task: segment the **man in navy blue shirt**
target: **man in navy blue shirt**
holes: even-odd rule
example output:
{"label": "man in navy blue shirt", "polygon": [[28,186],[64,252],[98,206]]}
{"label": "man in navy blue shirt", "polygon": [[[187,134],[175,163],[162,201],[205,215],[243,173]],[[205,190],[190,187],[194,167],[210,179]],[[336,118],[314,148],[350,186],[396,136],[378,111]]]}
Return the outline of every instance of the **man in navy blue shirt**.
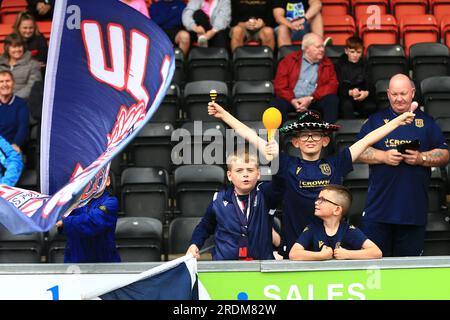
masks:
{"label": "man in navy blue shirt", "polygon": [[[384,256],[417,256],[422,253],[427,219],[428,203],[427,192],[431,175],[431,167],[445,166],[449,160],[448,147],[441,131],[432,118],[418,109],[413,123],[400,127],[388,134],[384,140],[379,141],[359,156],[359,160],[370,165],[370,170],[368,196],[365,210],[362,219],[362,231],[382,249]],[[415,92],[413,85],[409,78],[401,73],[391,77],[388,90],[388,96],[391,106],[371,116],[361,129],[358,138],[360,139],[382,125],[391,121],[399,115],[410,110]],[[420,143],[418,150],[407,149],[404,154],[397,150],[398,145],[414,141],[419,139]]]}
{"label": "man in navy blue shirt", "polygon": [[[353,170],[352,162],[369,146],[381,139],[388,133],[399,126],[413,121],[414,114],[410,112],[403,114],[358,142],[334,155],[320,158],[321,150],[329,144],[330,140],[328,133],[338,129],[338,126],[330,124],[321,120],[319,114],[310,111],[301,114],[297,121],[279,130],[283,133],[293,132],[297,135],[292,139],[292,144],[301,151],[302,158],[296,157],[281,153],[279,157],[279,167],[278,172],[273,178],[277,183],[273,185],[273,190],[282,196],[277,198],[283,203],[282,234],[282,247],[279,253],[287,259],[291,248],[305,227],[314,220],[314,203],[321,189],[328,184],[342,184],[344,176]],[[241,136],[257,147],[264,154],[278,155],[278,145],[274,139],[268,143],[247,126],[235,118],[219,105],[211,102],[208,106],[208,113],[217,118],[221,119],[237,132]]]}
{"label": "man in navy blue shirt", "polygon": [[341,220],[350,207],[352,200],[352,196],[350,192],[346,187],[338,185],[329,185],[323,188],[315,202],[315,216],[319,218],[305,228],[290,251],[289,256],[290,260],[309,260],[313,261],[334,259],[370,259],[381,258],[382,254],[381,250],[357,228]]}
{"label": "man in navy blue shirt", "polygon": [[0,73],[0,135],[8,141],[17,152],[21,152],[21,148],[27,138],[29,122],[29,111],[25,100],[14,95],[14,86],[15,84],[13,74],[8,70],[2,70]]}
{"label": "man in navy blue shirt", "polygon": [[259,260],[274,259],[272,247],[272,237],[273,215],[276,210],[269,210],[275,207],[276,202],[271,191],[271,183],[262,183],[256,186],[260,176],[260,172],[257,157],[246,152],[239,152],[228,157],[227,162],[228,167],[227,176],[232,185],[224,190],[216,193],[204,216],[193,232],[192,238],[187,253],[191,253],[194,257],[199,258],[199,250],[210,235],[214,235],[215,247],[212,252],[212,260]]}

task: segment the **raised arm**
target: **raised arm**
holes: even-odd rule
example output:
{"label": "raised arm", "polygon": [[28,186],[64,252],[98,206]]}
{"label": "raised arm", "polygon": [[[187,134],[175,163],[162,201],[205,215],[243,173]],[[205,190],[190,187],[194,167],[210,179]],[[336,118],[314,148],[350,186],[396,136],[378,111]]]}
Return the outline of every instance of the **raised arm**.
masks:
{"label": "raised arm", "polygon": [[[236,131],[238,135],[242,136],[245,139],[254,145],[261,153],[266,155],[266,159],[270,155],[276,156],[276,152],[268,151],[267,144],[266,140],[258,136],[256,132],[237,119],[228,112],[222,107],[218,104],[214,102],[210,102],[208,105],[208,114],[214,117],[223,121]],[[273,147],[270,150],[274,151],[273,148],[276,143],[272,140],[270,145]],[[279,147],[276,145],[276,149]],[[270,160],[270,157],[267,159]]]}
{"label": "raised arm", "polygon": [[[415,114],[411,112],[405,112],[395,118],[384,125],[371,132],[361,139],[349,147],[352,158],[352,161],[354,161],[369,147],[383,138],[398,127],[402,125],[410,124],[413,121]],[[381,154],[378,154],[379,158],[376,161],[381,161]],[[365,162],[362,158],[361,161]],[[381,162],[374,162],[377,163],[383,163]],[[370,148],[374,150],[376,149]]]}

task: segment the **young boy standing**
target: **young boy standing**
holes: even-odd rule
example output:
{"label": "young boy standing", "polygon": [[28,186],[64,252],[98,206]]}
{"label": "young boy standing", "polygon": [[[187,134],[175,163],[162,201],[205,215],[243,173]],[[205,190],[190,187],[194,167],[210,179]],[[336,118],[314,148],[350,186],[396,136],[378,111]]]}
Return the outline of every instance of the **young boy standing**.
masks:
{"label": "young boy standing", "polygon": [[357,113],[361,116],[367,117],[376,110],[376,105],[369,97],[369,90],[367,80],[366,82],[367,67],[363,58],[363,51],[364,49],[362,40],[358,37],[349,37],[346,41],[345,51],[335,65],[336,74],[339,84],[339,88],[338,92],[340,104],[340,111],[342,118],[347,119],[355,118]]}
{"label": "young boy standing", "polygon": [[290,251],[289,256],[290,260],[309,260],[313,261],[334,259],[374,259],[382,257],[382,251],[357,228],[341,220],[350,207],[352,200],[352,195],[348,189],[339,185],[329,185],[323,188],[315,202],[315,214],[320,220],[315,220],[305,228]]}
{"label": "young boy standing", "polygon": [[217,193],[207,209],[204,216],[193,232],[190,246],[187,251],[197,258],[199,257],[199,250],[210,235],[214,235],[215,247],[212,253],[213,260],[254,260],[274,259],[272,244],[272,231],[274,210],[270,210],[275,202],[270,191],[271,183],[262,183],[256,186],[260,173],[257,157],[246,152],[239,152],[228,157],[227,162],[228,169],[227,176],[232,185]]}
{"label": "young boy standing", "polygon": [[[344,176],[353,170],[352,162],[368,147],[379,140],[399,126],[411,123],[415,115],[411,112],[404,113],[367,135],[362,139],[335,155],[320,158],[321,150],[329,144],[330,140],[329,133],[338,129],[338,126],[322,121],[317,113],[308,111],[299,115],[298,120],[280,129],[281,133],[295,132],[297,136],[292,139],[292,144],[301,151],[301,158],[290,156],[284,153],[280,153],[278,174],[274,177],[275,181],[283,181],[273,186],[273,190],[282,195],[279,199],[283,205],[283,212],[281,236],[282,240],[281,255],[287,258],[291,248],[305,227],[314,220],[314,203],[321,189],[328,184],[342,184]],[[221,119],[237,132],[260,150],[268,154],[277,155],[278,145],[274,139],[268,143],[257,135],[254,131],[238,120],[216,103],[209,102],[208,113],[217,118]]]}

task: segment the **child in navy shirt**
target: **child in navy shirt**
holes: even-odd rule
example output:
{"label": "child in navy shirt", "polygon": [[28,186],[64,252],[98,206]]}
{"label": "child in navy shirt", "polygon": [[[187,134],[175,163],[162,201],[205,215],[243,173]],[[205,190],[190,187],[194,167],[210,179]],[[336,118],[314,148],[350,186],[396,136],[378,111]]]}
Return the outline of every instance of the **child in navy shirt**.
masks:
{"label": "child in navy shirt", "polygon": [[208,207],[204,216],[193,232],[190,246],[186,252],[199,259],[199,250],[210,235],[214,235],[215,246],[212,252],[212,260],[233,260],[274,259],[272,244],[272,237],[273,215],[275,211],[270,209],[275,208],[274,203],[276,202],[270,189],[272,183],[263,183],[256,185],[260,177],[260,172],[257,157],[244,151],[229,156],[227,160],[228,169],[227,174],[228,179],[233,185],[215,194],[213,200]]}
{"label": "child in navy shirt", "polygon": [[375,243],[370,240],[357,228],[341,220],[348,210],[351,204],[352,198],[350,191],[345,187],[337,185],[329,185],[323,188],[315,202],[315,216],[322,220],[315,220],[305,228],[290,251],[289,256],[291,260],[313,260],[346,259],[373,259],[382,257],[382,253]]}

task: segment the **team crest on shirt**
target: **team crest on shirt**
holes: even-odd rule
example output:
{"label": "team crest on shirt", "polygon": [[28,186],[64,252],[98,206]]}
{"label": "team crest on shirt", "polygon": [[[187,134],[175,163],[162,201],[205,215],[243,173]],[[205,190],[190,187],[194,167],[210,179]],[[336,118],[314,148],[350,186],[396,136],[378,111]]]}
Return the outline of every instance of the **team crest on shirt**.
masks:
{"label": "team crest on shirt", "polygon": [[336,249],[340,248],[341,244],[341,242],[337,242],[335,246],[335,250]]}
{"label": "team crest on shirt", "polygon": [[306,226],[303,230],[303,232],[305,232],[309,230],[308,226],[307,228]]}
{"label": "team crest on shirt", "polygon": [[303,167],[297,167],[296,171],[296,175],[298,175],[300,172],[302,168]]}
{"label": "team crest on shirt", "polygon": [[387,124],[389,121],[389,119],[384,119],[384,123]]}
{"label": "team crest on shirt", "polygon": [[321,249],[323,247],[324,243],[324,242],[320,240],[318,241],[319,249]]}
{"label": "team crest on shirt", "polygon": [[229,202],[224,200],[223,203],[224,206],[226,207],[228,203]]}
{"label": "team crest on shirt", "polygon": [[329,165],[330,164],[321,164],[320,166],[319,164],[320,171],[321,169],[322,174],[327,175],[331,175],[331,169]]}
{"label": "team crest on shirt", "polygon": [[424,123],[423,119],[415,119],[415,123],[416,127],[420,128],[424,127]]}
{"label": "team crest on shirt", "polygon": [[349,229],[355,229],[357,228],[353,225],[349,225]]}

